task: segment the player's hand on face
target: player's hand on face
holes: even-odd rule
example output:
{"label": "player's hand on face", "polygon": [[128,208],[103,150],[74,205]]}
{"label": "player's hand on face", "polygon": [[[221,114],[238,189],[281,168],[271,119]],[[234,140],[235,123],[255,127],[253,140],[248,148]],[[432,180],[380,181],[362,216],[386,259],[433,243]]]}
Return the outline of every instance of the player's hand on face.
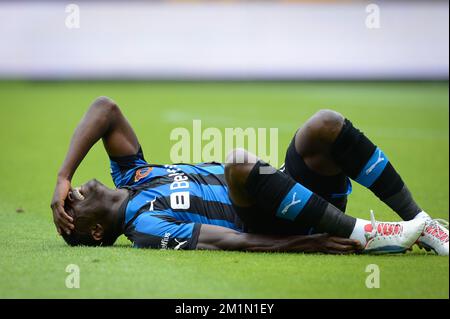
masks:
{"label": "player's hand on face", "polygon": [[363,247],[359,241],[351,239],[338,237],[333,237],[326,234],[317,235],[317,240],[319,251],[324,253],[333,254],[353,254],[361,252],[363,249]]}
{"label": "player's hand on face", "polygon": [[53,217],[55,225],[57,230],[60,235],[64,232],[70,234],[71,230],[74,229],[73,218],[66,213],[64,209],[64,203],[66,199],[71,188],[71,184],[69,180],[65,179],[58,179],[55,189],[51,204],[51,208],[53,212]]}

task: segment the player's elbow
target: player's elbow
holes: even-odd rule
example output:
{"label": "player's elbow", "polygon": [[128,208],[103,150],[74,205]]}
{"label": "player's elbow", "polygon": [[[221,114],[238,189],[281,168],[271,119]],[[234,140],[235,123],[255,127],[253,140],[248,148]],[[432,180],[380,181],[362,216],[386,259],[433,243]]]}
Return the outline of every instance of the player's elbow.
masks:
{"label": "player's elbow", "polygon": [[92,104],[92,108],[99,112],[105,113],[110,115],[116,113],[119,109],[118,105],[110,98],[105,96],[101,96],[96,98]]}
{"label": "player's elbow", "polygon": [[100,96],[94,100],[89,109],[86,115],[86,117],[93,121],[100,127],[110,127],[111,124],[114,123],[120,114],[120,110],[116,103],[111,99],[105,96]]}

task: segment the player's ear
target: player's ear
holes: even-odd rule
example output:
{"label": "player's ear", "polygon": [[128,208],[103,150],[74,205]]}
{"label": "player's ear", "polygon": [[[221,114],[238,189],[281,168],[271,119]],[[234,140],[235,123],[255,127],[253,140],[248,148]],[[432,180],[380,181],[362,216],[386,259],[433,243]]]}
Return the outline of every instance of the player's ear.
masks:
{"label": "player's ear", "polygon": [[97,224],[91,228],[91,234],[94,239],[98,241],[102,240],[103,238],[104,233],[104,229],[101,224]]}

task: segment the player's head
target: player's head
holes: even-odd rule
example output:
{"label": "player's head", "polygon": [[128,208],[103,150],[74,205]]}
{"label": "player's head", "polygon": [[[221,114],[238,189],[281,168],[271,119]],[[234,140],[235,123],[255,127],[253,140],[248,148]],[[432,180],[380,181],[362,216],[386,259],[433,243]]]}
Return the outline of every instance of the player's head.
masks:
{"label": "player's head", "polygon": [[114,202],[114,195],[115,191],[108,188],[95,179],[90,181],[78,188],[70,190],[64,206],[66,212],[74,219],[73,223],[75,227],[69,235],[63,233],[62,236],[67,243],[72,246],[82,245],[91,246],[108,246],[113,245],[120,233],[117,228],[118,223],[117,216],[112,209]]}

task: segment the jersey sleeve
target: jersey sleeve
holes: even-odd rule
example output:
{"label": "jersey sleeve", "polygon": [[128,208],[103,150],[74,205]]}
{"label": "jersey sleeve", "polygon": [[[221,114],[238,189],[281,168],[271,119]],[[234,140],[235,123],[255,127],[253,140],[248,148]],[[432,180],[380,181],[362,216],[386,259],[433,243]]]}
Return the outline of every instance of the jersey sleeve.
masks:
{"label": "jersey sleeve", "polygon": [[168,216],[161,215],[154,215],[153,213],[147,212],[140,215],[135,219],[131,227],[131,231],[127,235],[129,239],[133,242],[134,247],[141,248],[169,249],[180,250],[191,250],[196,249],[201,224],[195,223],[189,223],[177,221]]}
{"label": "jersey sleeve", "polygon": [[152,169],[148,167],[142,167],[148,164],[144,158],[142,148],[140,148],[137,154],[129,156],[117,157],[110,157],[110,163],[111,175],[114,183],[117,188],[133,184],[137,177],[145,176],[146,172]]}

